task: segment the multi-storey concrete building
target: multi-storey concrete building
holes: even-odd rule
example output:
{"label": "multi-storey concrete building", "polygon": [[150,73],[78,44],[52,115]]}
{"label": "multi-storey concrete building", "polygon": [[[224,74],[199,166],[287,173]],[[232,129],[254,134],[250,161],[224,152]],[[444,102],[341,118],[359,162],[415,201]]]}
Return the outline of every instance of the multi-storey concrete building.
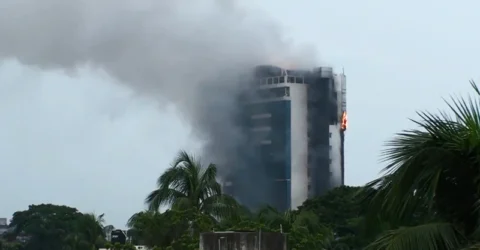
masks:
{"label": "multi-storey concrete building", "polygon": [[[269,204],[281,210],[293,209],[300,205],[309,197],[323,194],[330,189],[344,184],[344,134],[347,127],[346,118],[346,79],[344,74],[334,74],[331,68],[322,67],[311,70],[290,70],[272,66],[257,66],[255,74],[255,78],[251,93],[243,99],[242,118],[240,122],[248,135],[250,145],[255,153],[250,155],[253,165],[244,167],[244,171],[251,171],[263,177],[249,180],[241,173],[232,173],[225,183],[225,191],[234,195],[243,203],[252,208],[256,208],[264,204]],[[248,186],[252,190],[258,190],[263,198],[252,201],[251,197],[259,195],[241,190]]]}

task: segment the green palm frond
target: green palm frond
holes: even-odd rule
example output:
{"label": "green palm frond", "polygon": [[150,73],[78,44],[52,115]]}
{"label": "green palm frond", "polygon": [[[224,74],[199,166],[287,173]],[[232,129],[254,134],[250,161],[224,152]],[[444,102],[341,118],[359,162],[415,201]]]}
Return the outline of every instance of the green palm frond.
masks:
{"label": "green palm frond", "polygon": [[221,186],[217,181],[216,179],[217,175],[217,169],[215,165],[213,164],[209,164],[206,168],[201,170],[199,180],[199,184],[197,190],[196,196],[202,199],[206,199],[208,197],[218,195],[222,193]]}
{"label": "green palm frond", "polygon": [[157,180],[157,186],[158,188],[150,193],[145,200],[150,210],[157,210],[164,205],[172,205],[177,200],[187,197],[193,198],[194,193],[197,188],[198,172],[200,172],[201,167],[195,159],[184,151],[180,151],[172,163],[170,168],[165,171]]}
{"label": "green palm frond", "polygon": [[[418,112],[420,119],[413,122],[420,128],[402,131],[386,144],[387,148],[382,155],[387,165],[384,169],[385,176],[373,181],[366,186],[374,190],[369,195],[372,200],[372,213],[379,215],[395,225],[404,225],[414,220],[420,211],[435,216],[440,216],[449,221],[454,221],[468,234],[474,230],[477,224],[478,212],[475,212],[480,186],[480,98],[453,98],[447,104],[452,115],[442,112],[435,114],[427,112]],[[476,93],[480,93],[476,85],[472,82],[473,87]]]}
{"label": "green palm frond", "polygon": [[217,167],[213,164],[203,167],[199,160],[184,151],[180,151],[173,161],[170,168],[165,171],[157,180],[157,188],[148,195],[145,201],[151,211],[157,211],[160,206],[169,205],[173,208],[183,210],[193,208],[200,212],[216,217],[218,219],[224,216],[232,215],[233,211],[238,209],[238,204],[232,197],[222,194],[221,185],[216,181],[217,173]]}
{"label": "green palm frond", "polygon": [[257,214],[257,217],[260,219],[275,216],[282,216],[279,214],[281,214],[278,210],[270,205],[266,205],[262,207],[261,207]]}
{"label": "green palm frond", "polygon": [[156,211],[163,205],[169,205],[173,204],[176,200],[187,197],[185,195],[185,194],[176,190],[168,188],[160,188],[153,191],[147,196],[146,201],[148,205],[149,210]]}
{"label": "green palm frond", "polygon": [[140,225],[144,224],[148,222],[153,221],[153,218],[158,214],[156,213],[158,212],[154,211],[146,210],[148,211],[144,211],[133,214],[128,220],[126,225],[130,228],[141,227]]}
{"label": "green palm frond", "polygon": [[228,195],[222,194],[210,196],[204,199],[200,207],[200,211],[206,214],[209,214],[213,216],[218,219],[235,216],[239,212],[240,207],[236,200],[232,197]]}
{"label": "green palm frond", "polygon": [[461,249],[462,250],[479,250],[480,248],[480,243],[476,243]]}
{"label": "green palm frond", "polygon": [[456,250],[460,249],[465,239],[454,227],[452,224],[446,223],[433,223],[412,227],[405,227],[389,231],[365,248],[367,250],[410,250],[414,249],[431,250]]}

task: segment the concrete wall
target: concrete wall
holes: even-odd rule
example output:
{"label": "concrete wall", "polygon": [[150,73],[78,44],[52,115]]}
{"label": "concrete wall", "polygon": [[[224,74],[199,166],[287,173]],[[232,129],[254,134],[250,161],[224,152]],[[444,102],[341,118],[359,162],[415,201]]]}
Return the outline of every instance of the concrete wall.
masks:
{"label": "concrete wall", "polygon": [[337,105],[337,110],[336,114],[338,118],[337,123],[329,125],[329,136],[330,134],[329,143],[329,154],[331,162],[330,163],[330,179],[329,184],[331,188],[337,187],[343,185],[344,179],[343,157],[344,151],[342,133],[341,125],[341,121],[343,112],[346,112],[346,78],[344,74],[335,74],[333,78],[334,78],[334,95],[336,95]]}
{"label": "concrete wall", "polygon": [[343,157],[343,150],[340,123],[335,125],[330,125],[329,127],[330,137],[329,142],[330,146],[329,151],[330,160],[331,160],[329,168],[330,174],[330,179],[329,184],[330,188],[338,187],[343,185],[343,169],[342,165]]}
{"label": "concrete wall", "polygon": [[307,100],[308,115],[307,119],[308,123],[308,161],[310,177],[310,184],[309,197],[319,196],[325,194],[330,188],[330,164],[331,160],[330,155],[330,125],[334,125],[338,123],[337,108],[337,103],[334,94],[334,80],[330,77],[331,71],[319,71],[307,81],[308,85]]}
{"label": "concrete wall", "polygon": [[334,77],[334,85],[335,91],[337,95],[337,106],[339,107],[338,112],[339,118],[346,110],[346,76],[343,74],[335,74]]}
{"label": "concrete wall", "polygon": [[308,164],[308,142],[307,131],[308,127],[307,118],[308,111],[307,110],[307,89],[308,85],[304,84],[290,84],[291,110],[291,189],[291,197],[292,195],[291,209],[295,209],[303,203],[308,197],[308,176],[307,172]]}
{"label": "concrete wall", "polygon": [[287,248],[285,235],[280,233],[264,232],[211,232],[207,233],[201,233],[199,248],[201,250],[286,250]]}

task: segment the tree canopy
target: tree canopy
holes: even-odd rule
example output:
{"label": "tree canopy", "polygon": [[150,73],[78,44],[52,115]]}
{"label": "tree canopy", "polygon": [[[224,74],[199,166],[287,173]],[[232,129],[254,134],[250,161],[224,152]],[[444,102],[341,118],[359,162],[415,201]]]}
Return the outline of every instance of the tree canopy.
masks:
{"label": "tree canopy", "polygon": [[102,229],[101,219],[104,215],[96,216],[93,214],[83,214],[74,208],[49,204],[42,204],[38,205],[31,205],[27,210],[14,213],[9,226],[12,230],[6,233],[4,243],[2,247],[8,245],[7,243],[20,239],[15,246],[28,250],[32,249],[39,250],[71,249],[90,250],[99,246],[103,243],[105,236]]}

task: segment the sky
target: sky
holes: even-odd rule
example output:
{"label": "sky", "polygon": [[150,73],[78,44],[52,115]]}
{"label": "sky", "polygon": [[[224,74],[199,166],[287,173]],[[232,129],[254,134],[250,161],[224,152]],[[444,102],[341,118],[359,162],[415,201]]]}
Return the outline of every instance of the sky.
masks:
{"label": "sky", "polygon": [[[143,209],[145,196],[154,188],[156,179],[168,165],[177,151],[182,148],[196,153],[201,146],[190,135],[192,127],[176,113],[176,107],[172,105],[160,105],[154,100],[134,93],[127,85],[119,84],[106,73],[93,67],[81,69],[74,73],[25,65],[14,59],[0,59],[0,160],[1,196],[0,217],[10,217],[15,211],[27,209],[29,204],[50,203],[73,206],[84,212],[106,213],[107,223],[122,228],[132,214]],[[245,7],[257,11],[280,26],[283,34],[294,44],[306,44],[313,47],[319,56],[319,65],[332,66],[337,71],[344,69],[347,79],[347,107],[349,127],[346,133],[346,185],[362,185],[376,177],[383,166],[379,157],[385,141],[403,129],[414,128],[408,118],[414,118],[417,110],[434,110],[446,108],[441,97],[470,93],[469,80],[479,80],[480,35],[475,32],[475,23],[480,23],[479,1],[465,0],[460,4],[445,0],[420,2],[411,0],[399,2],[372,0],[363,1],[343,0],[335,1],[313,0],[250,0],[241,2]]]}

